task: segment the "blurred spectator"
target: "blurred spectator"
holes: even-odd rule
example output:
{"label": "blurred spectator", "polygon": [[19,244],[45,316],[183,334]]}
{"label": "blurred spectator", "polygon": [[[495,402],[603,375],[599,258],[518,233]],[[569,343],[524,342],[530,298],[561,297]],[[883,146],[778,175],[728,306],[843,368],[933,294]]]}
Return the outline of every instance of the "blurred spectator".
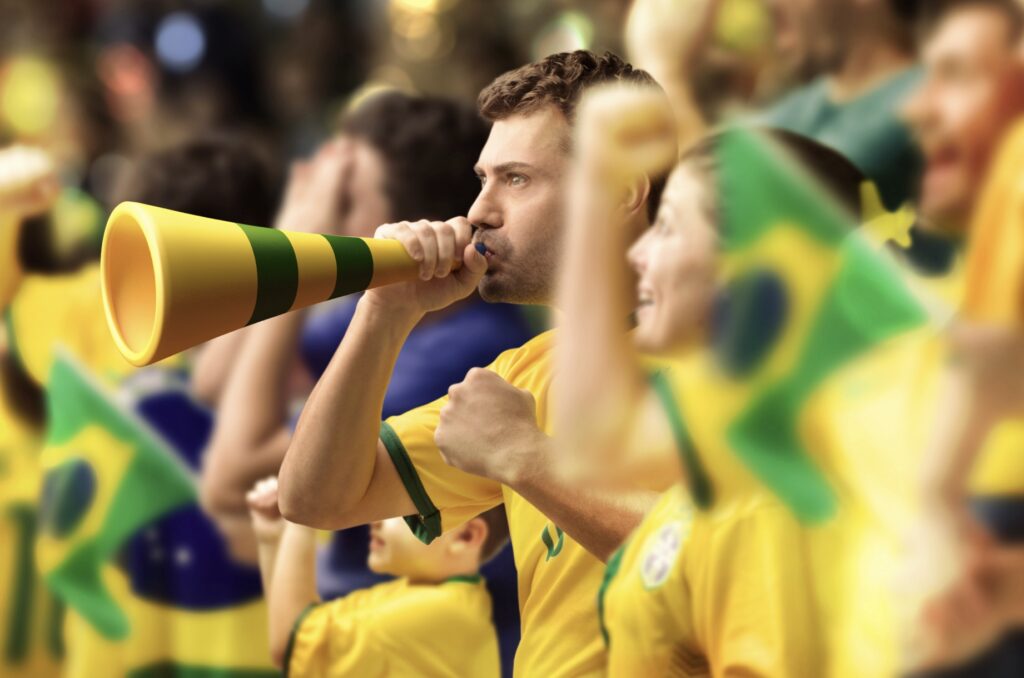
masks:
{"label": "blurred spectator", "polygon": [[920,156],[906,127],[899,117],[899,108],[921,77],[914,65],[913,21],[917,3],[910,0],[770,0],[776,19],[776,46],[783,60],[789,60],[791,69],[815,74],[811,82],[786,95],[755,118],[758,122],[803,134],[843,153],[877,185],[885,206],[894,210],[913,197],[920,172]]}
{"label": "blurred spectator", "polygon": [[[66,628],[67,675],[112,675],[186,665],[215,669],[269,669],[269,662],[249,654],[253,645],[267,640],[254,637],[245,620],[260,613],[259,573],[232,563],[216,530],[195,504],[167,515],[131,538],[118,559],[129,584],[114,595],[131,624],[132,636],[120,643],[103,638],[76,612],[69,612]],[[122,396],[165,437],[185,464],[198,468],[198,454],[209,428],[209,414],[187,396],[182,359],[135,372],[118,355],[106,327],[100,291],[99,263],[89,261],[69,273],[47,262],[45,248],[36,248],[33,257],[24,259],[25,274],[7,311],[8,328],[19,366],[39,384],[44,382],[57,345],[62,345],[87,368],[119,387]],[[123,197],[214,218],[247,215],[257,222],[269,220],[275,192],[267,164],[239,142],[226,138],[203,139],[142,160]],[[221,638],[216,647],[190,631],[200,614],[207,630]],[[68,485],[64,490],[72,494],[84,490]],[[26,231],[24,242],[32,242],[35,234]]]}
{"label": "blurred spectator", "polygon": [[[958,664],[995,642],[991,651],[939,676],[1017,676],[1024,665],[1024,633],[1019,628],[1003,636],[1004,625],[991,626],[999,589],[987,585],[989,563],[1009,558],[1024,540],[1024,469],[1019,452],[1024,436],[1024,422],[1015,417],[992,421],[993,411],[1003,408],[991,399],[1007,391],[999,385],[1015,362],[1007,358],[980,383],[972,368],[1006,352],[988,337],[961,332],[958,350],[967,352],[950,370],[951,383],[960,386],[952,395],[961,408],[973,403],[974,408],[961,411],[947,400],[936,418],[935,437],[955,448],[967,435],[967,458],[946,457],[926,470],[939,511],[928,517],[957,540],[954,553],[967,553],[957,565],[960,576],[930,608],[931,622],[938,633],[953,633],[937,643],[936,663]],[[934,270],[931,288],[953,309],[960,308],[965,280],[958,252],[977,209],[985,180],[1006,180],[992,174],[994,158],[1011,125],[1024,115],[1024,65],[1017,52],[1024,29],[1024,10],[1013,0],[944,0],[930,4],[925,15],[924,57],[927,75],[905,110],[921,142],[926,162],[920,204],[923,228],[946,239],[952,252],[946,267]],[[971,507],[981,526],[968,514],[965,493],[972,497]],[[968,590],[978,595],[969,603]],[[986,384],[972,396],[979,383]]]}

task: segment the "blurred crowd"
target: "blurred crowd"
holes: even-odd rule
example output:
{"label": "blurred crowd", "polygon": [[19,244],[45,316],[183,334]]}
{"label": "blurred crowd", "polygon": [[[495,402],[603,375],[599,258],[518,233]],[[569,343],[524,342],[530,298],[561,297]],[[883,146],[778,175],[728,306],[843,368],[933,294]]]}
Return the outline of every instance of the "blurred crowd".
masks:
{"label": "blurred crowd", "polygon": [[[1024,676],[1024,0],[632,0],[485,2],[478,0],[0,1],[0,676],[765,676]],[[176,349],[143,355],[149,332],[176,336]]]}

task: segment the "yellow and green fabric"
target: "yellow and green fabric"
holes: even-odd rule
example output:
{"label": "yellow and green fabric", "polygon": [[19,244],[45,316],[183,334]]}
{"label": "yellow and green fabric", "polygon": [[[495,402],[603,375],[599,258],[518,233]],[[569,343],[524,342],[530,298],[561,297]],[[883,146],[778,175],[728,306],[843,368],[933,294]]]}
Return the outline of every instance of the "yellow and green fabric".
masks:
{"label": "yellow and green fabric", "polygon": [[131,632],[129,622],[101,581],[102,566],[133,533],[156,518],[195,499],[194,480],[142,422],[114,404],[98,385],[70,357],[62,355],[54,362],[47,387],[48,431],[41,462],[45,471],[40,512],[41,533],[37,545],[38,560],[48,585],[71,607],[86,618],[107,638],[124,638]]}
{"label": "yellow and green fabric", "polygon": [[598,608],[609,655],[608,676],[657,675],[662,676],[677,675],[698,676],[708,673],[709,666],[704,654],[692,641],[695,637],[680,592],[685,590],[683,552],[687,549],[695,511],[692,500],[682,485],[676,485],[664,493],[627,541],[609,560],[598,601]]}
{"label": "yellow and green fabric", "polygon": [[47,383],[57,344],[63,346],[93,373],[108,383],[114,383],[133,369],[118,351],[104,320],[99,264],[92,263],[72,273],[48,275],[35,273],[23,275],[15,294],[3,313],[8,335],[9,348],[30,377],[41,386]]}
{"label": "yellow and green fabric", "polygon": [[45,586],[36,566],[34,551],[38,518],[37,502],[41,480],[39,456],[42,445],[42,434],[22,420],[16,412],[5,388],[0,385],[0,675],[12,678],[45,678],[59,675],[63,650],[61,628],[64,619],[63,606]]}
{"label": "yellow and green fabric", "polygon": [[[405,518],[416,534],[426,542],[503,502],[507,514],[518,580],[522,633],[515,660],[515,676],[603,676],[606,657],[594,604],[604,569],[603,564],[523,497],[502,484],[455,469],[444,462],[433,438],[446,397],[384,421],[379,434],[418,512]],[[529,390],[536,398],[538,425],[550,434],[552,419],[548,408],[554,333],[548,331],[520,347],[504,352],[488,367],[515,387]]]}
{"label": "yellow and green fabric", "polygon": [[719,192],[722,208],[722,265],[726,292],[715,340],[715,350],[732,385],[722,397],[744,402],[726,433],[731,449],[750,470],[805,522],[826,520],[836,509],[835,493],[798,431],[798,422],[809,397],[835,370],[889,338],[924,324],[928,317],[895,268],[864,238],[851,235],[854,218],[841,212],[816,181],[765,138],[750,130],[737,129],[724,133],[717,148]]}

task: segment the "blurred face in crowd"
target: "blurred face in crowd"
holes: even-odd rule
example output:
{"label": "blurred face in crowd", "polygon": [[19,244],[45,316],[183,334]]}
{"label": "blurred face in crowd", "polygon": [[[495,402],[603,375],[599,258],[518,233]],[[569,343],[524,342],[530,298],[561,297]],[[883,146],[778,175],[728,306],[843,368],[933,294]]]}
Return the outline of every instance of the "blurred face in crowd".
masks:
{"label": "blurred face in crowd", "polygon": [[941,21],[925,46],[923,57],[927,71],[926,79],[907,104],[905,112],[919,139],[926,161],[919,206],[927,224],[938,229],[955,232],[965,227],[991,158],[1001,136],[1013,118],[1024,113],[1024,80],[1017,45],[1013,42],[1007,19],[999,9],[980,6],[968,6],[952,12]]}
{"label": "blurred face in crowd", "polygon": [[663,352],[682,347],[701,338],[709,318],[715,293],[716,271],[717,231],[706,207],[709,201],[707,182],[685,163],[675,169],[667,182],[655,222],[629,251],[629,259],[638,276],[635,342],[642,351]]}
{"label": "blurred face in crowd", "polygon": [[559,259],[561,227],[563,216],[563,182],[569,162],[570,126],[564,115],[555,106],[547,106],[526,114],[516,114],[495,122],[475,168],[482,188],[467,217],[476,228],[474,240],[487,247],[488,269],[479,286],[480,295],[487,301],[542,304],[550,301],[555,267]]}
{"label": "blurred face in crowd", "polygon": [[343,180],[339,197],[338,214],[341,221],[338,232],[350,236],[372,238],[377,227],[390,221],[392,212],[390,202],[385,191],[386,167],[383,156],[368,143],[359,139],[349,139],[349,161],[345,167],[346,176]]}
{"label": "blurred face in crowd", "polygon": [[842,17],[850,4],[849,0],[764,0],[771,13],[775,32],[775,47],[781,70],[797,80],[827,71],[835,66],[841,53]]}

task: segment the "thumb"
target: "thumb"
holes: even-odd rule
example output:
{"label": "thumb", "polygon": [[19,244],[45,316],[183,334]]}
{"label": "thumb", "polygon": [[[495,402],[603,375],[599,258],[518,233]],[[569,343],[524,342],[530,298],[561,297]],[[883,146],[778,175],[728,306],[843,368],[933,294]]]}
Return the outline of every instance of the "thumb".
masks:
{"label": "thumb", "polygon": [[459,270],[454,273],[458,280],[462,284],[476,284],[482,277],[487,268],[487,262],[485,257],[478,251],[473,243],[469,243],[466,247],[463,253],[463,265]]}

